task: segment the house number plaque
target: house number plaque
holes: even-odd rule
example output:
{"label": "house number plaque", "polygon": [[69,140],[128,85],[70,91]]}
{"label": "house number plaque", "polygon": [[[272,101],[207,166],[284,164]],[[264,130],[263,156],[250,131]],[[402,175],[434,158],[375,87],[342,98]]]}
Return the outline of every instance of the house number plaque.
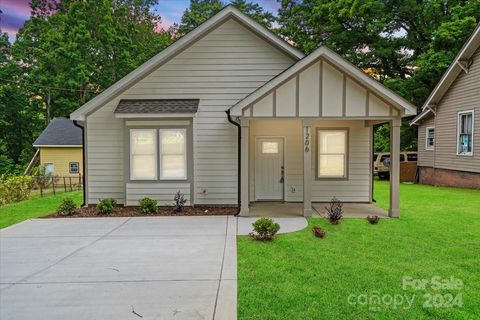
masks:
{"label": "house number plaque", "polygon": [[305,152],[309,152],[310,148],[310,127],[305,127],[305,133],[304,150]]}

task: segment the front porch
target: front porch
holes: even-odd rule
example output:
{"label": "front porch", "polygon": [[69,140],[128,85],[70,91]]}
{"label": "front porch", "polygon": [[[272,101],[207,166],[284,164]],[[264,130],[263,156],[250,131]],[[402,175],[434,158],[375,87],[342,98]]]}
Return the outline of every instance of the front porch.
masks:
{"label": "front porch", "polygon": [[[302,203],[274,202],[257,202],[250,205],[249,216],[258,217],[296,217],[294,216],[302,217],[304,216]],[[376,215],[383,218],[388,218],[388,212],[370,203],[344,203],[343,208],[345,218],[365,218],[369,215]],[[312,204],[312,210],[313,208],[312,216],[317,217],[326,217],[326,212],[325,208],[329,203],[317,202]]]}

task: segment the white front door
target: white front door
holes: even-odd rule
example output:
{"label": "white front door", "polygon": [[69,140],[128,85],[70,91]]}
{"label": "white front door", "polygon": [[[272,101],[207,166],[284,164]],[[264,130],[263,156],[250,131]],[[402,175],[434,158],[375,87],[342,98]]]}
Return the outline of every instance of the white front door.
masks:
{"label": "white front door", "polygon": [[284,143],[283,138],[268,138],[257,138],[256,143],[255,177],[255,200],[283,200],[284,187]]}

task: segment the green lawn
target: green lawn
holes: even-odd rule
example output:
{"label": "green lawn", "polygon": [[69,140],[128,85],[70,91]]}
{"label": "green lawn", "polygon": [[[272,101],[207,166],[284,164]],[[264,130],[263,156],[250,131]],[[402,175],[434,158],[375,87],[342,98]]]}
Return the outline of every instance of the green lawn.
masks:
{"label": "green lawn", "polygon": [[[344,219],[340,225],[334,226],[319,218],[310,218],[308,228],[298,232],[279,236],[274,242],[268,243],[255,242],[244,236],[238,238],[238,307],[239,319],[460,319],[480,319],[480,191],[460,189],[401,184],[401,219],[382,219],[378,225],[369,225],[365,219]],[[426,290],[402,289],[403,276],[430,280],[435,276],[446,278],[454,277],[463,281],[463,289],[435,290],[429,285]],[[388,208],[388,182],[379,181],[375,184],[377,204],[384,208]],[[423,307],[427,294],[435,295],[435,305],[443,305],[461,293],[462,307]],[[316,224],[327,230],[325,239],[314,238],[310,230]],[[380,297],[385,303],[375,303],[377,299],[365,304],[365,298]],[[390,304],[390,297],[396,298],[398,303],[396,307]],[[410,308],[405,299],[413,297],[413,302]],[[404,303],[400,304],[401,296]]]}
{"label": "green lawn", "polygon": [[55,212],[61,200],[67,197],[72,197],[79,206],[82,201],[82,191],[74,191],[76,192],[65,193],[54,196],[49,196],[42,198],[37,198],[6,205],[0,207],[0,228],[4,228],[27,219],[40,217]]}

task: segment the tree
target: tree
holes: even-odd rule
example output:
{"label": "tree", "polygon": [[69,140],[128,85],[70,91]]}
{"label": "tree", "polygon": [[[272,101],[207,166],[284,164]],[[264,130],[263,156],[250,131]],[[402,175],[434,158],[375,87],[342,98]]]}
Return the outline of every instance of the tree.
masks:
{"label": "tree", "polygon": [[[185,10],[179,25],[174,25],[173,30],[177,36],[181,36],[189,32],[197,27],[202,23],[221,10],[226,4],[220,0],[191,0],[189,8]],[[246,0],[233,0],[229,3],[242,12],[248,15],[256,21],[266,27],[271,28],[275,18],[272,13],[264,10],[259,4],[250,2]]]}

